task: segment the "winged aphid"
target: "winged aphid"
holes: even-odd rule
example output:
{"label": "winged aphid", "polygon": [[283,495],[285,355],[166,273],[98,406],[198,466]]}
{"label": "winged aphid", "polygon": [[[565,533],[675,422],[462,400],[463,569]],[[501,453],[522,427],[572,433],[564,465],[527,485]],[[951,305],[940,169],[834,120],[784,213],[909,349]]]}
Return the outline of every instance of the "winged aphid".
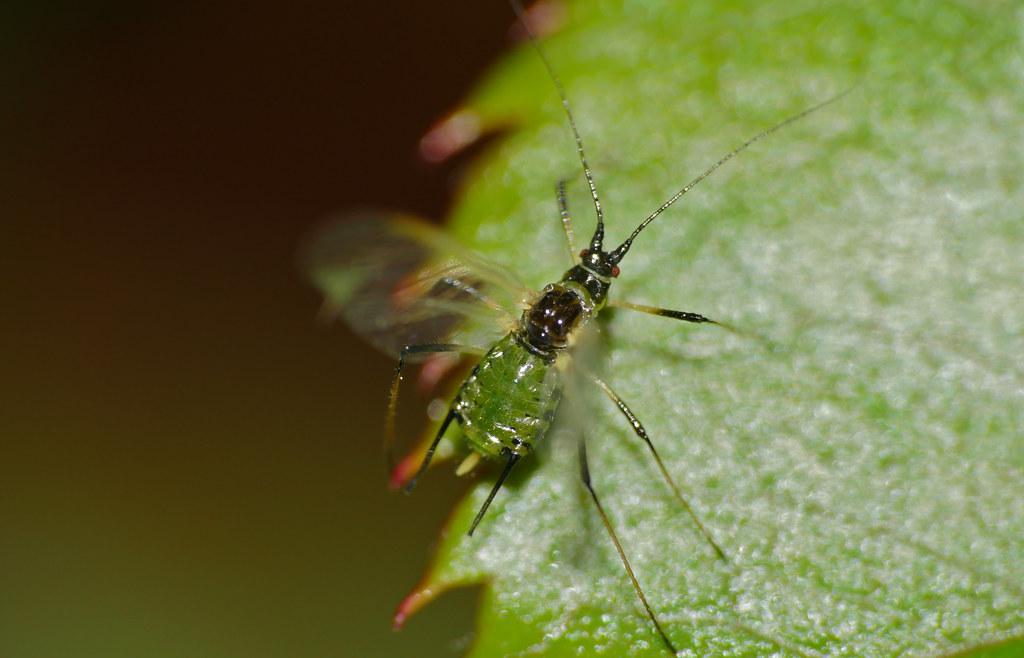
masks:
{"label": "winged aphid", "polygon": [[[461,475],[483,460],[500,462],[501,471],[467,532],[471,536],[512,470],[547,435],[562,400],[566,373],[573,364],[574,345],[607,306],[683,321],[729,327],[698,313],[655,307],[609,298],[609,292],[634,241],[650,223],[719,167],[758,140],[841,98],[847,91],[796,114],[755,135],[711,165],[644,218],[624,241],[611,248],[606,247],[603,208],[566,93],[546,56],[524,20],[523,25],[559,95],[594,206],[597,224],[585,248],[577,251],[563,180],[556,184],[556,199],[572,263],[560,278],[537,292],[529,290],[514,274],[467,249],[427,223],[401,215],[370,213],[346,218],[325,228],[311,240],[303,258],[313,283],[326,294],[325,312],[339,316],[357,333],[398,360],[388,395],[384,442],[394,475],[394,422],[400,385],[406,365],[431,355],[452,354],[477,358],[476,364],[456,392],[415,473],[406,481],[405,490],[411,491],[432,460],[438,445],[453,423],[460,427],[468,453],[457,470]],[[662,477],[715,554],[724,561],[727,556],[679,490],[640,420],[609,384],[591,372],[584,375],[617,407],[654,459]],[[637,595],[666,649],[677,652],[654,612],[601,503],[590,476],[585,438],[580,432],[578,451],[581,477]],[[513,8],[522,21],[522,8],[513,0]],[[404,481],[409,470],[407,463],[399,478]]]}

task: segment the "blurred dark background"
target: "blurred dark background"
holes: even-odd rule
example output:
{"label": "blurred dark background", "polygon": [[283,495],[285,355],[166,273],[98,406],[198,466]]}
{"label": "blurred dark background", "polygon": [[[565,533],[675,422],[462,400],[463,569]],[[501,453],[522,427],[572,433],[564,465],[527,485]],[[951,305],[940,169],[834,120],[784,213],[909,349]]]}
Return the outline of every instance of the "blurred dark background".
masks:
{"label": "blurred dark background", "polygon": [[379,439],[390,363],[338,327],[326,330],[313,320],[319,300],[294,267],[296,242],[315,221],[333,211],[370,204],[442,217],[459,163],[428,167],[417,158],[417,139],[455,104],[505,47],[513,14],[502,0],[435,3],[317,2],[12,2],[0,8],[0,198],[2,382],[0,420],[0,655],[6,658],[105,656],[452,656],[468,643],[476,592],[454,592],[426,609],[399,634],[390,632],[390,613],[426,566],[437,532],[465,484],[438,472],[411,498],[387,492]]}

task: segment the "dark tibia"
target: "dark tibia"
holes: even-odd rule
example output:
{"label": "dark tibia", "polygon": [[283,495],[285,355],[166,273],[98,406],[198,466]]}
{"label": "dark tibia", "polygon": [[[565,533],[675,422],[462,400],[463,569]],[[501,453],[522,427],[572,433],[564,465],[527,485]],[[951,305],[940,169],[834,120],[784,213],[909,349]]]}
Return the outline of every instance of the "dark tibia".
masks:
{"label": "dark tibia", "polygon": [[731,329],[731,327],[697,313],[667,309],[621,301],[609,304],[614,307],[623,308],[648,314],[680,320],[693,323],[709,323],[719,325]]}
{"label": "dark tibia", "polygon": [[680,320],[692,323],[708,323],[727,330],[739,336],[759,342],[767,348],[774,348],[772,341],[758,334],[739,329],[729,324],[709,318],[700,314],[691,312],[674,310],[622,301],[609,302],[609,307],[621,308],[667,318]]}

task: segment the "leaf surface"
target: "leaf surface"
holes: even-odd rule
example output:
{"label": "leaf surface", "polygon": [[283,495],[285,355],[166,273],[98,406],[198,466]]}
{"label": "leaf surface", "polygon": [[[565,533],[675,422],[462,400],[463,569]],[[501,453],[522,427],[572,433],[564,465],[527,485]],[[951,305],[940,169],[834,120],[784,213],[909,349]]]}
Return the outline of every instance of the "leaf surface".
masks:
{"label": "leaf surface", "polygon": [[[586,422],[593,479],[650,600],[682,655],[779,656],[1004,656],[1024,654],[1024,91],[1024,14],[1017,3],[917,2],[643,2],[573,2],[566,25],[543,44],[572,101],[605,208],[609,243],[619,242],[651,210],[705,167],[758,131],[856,84],[851,95],[749,149],[683,198],[637,239],[610,294],[614,298],[699,312],[766,338],[763,343],[719,330],[621,311],[604,314],[603,372],[646,426],[670,470],[732,560],[718,562],[666,487],[649,455],[611,404],[600,407]],[[573,444],[554,431],[539,455],[512,477],[473,538],[464,533],[497,473],[482,479],[454,514],[423,587],[432,595],[450,586],[487,582],[472,656],[665,656],[579,480]],[[449,221],[456,235],[537,287],[559,278],[568,263],[553,192],[556,179],[567,176],[579,242],[593,230],[593,213],[556,95],[535,53],[525,46],[508,56],[464,104],[489,127],[516,125],[476,166]]]}

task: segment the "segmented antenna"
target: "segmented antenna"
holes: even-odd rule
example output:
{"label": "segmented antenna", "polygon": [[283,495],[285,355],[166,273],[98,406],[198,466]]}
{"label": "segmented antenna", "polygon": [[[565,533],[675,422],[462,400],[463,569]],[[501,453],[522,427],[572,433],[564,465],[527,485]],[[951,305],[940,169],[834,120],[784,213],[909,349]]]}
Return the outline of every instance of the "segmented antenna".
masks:
{"label": "segmented antenna", "polygon": [[629,250],[634,239],[656,218],[699,183],[710,175],[717,169],[754,143],[788,125],[793,123],[826,106],[837,101],[851,92],[854,86],[818,104],[806,109],[795,115],[791,116],[754,136],[724,156],[683,187],[643,220],[640,224],[622,244],[610,253],[610,262],[617,264]]}
{"label": "segmented antenna", "polygon": [[597,226],[590,243],[590,250],[601,250],[604,234],[603,211],[594,180],[586,158],[583,143],[575,122],[571,107],[563,86],[540,44],[530,28],[524,16],[525,12],[519,0],[509,0],[510,4],[526,33],[530,42],[537,52],[558,93],[574,137],[580,162],[593,199],[597,220]]}

